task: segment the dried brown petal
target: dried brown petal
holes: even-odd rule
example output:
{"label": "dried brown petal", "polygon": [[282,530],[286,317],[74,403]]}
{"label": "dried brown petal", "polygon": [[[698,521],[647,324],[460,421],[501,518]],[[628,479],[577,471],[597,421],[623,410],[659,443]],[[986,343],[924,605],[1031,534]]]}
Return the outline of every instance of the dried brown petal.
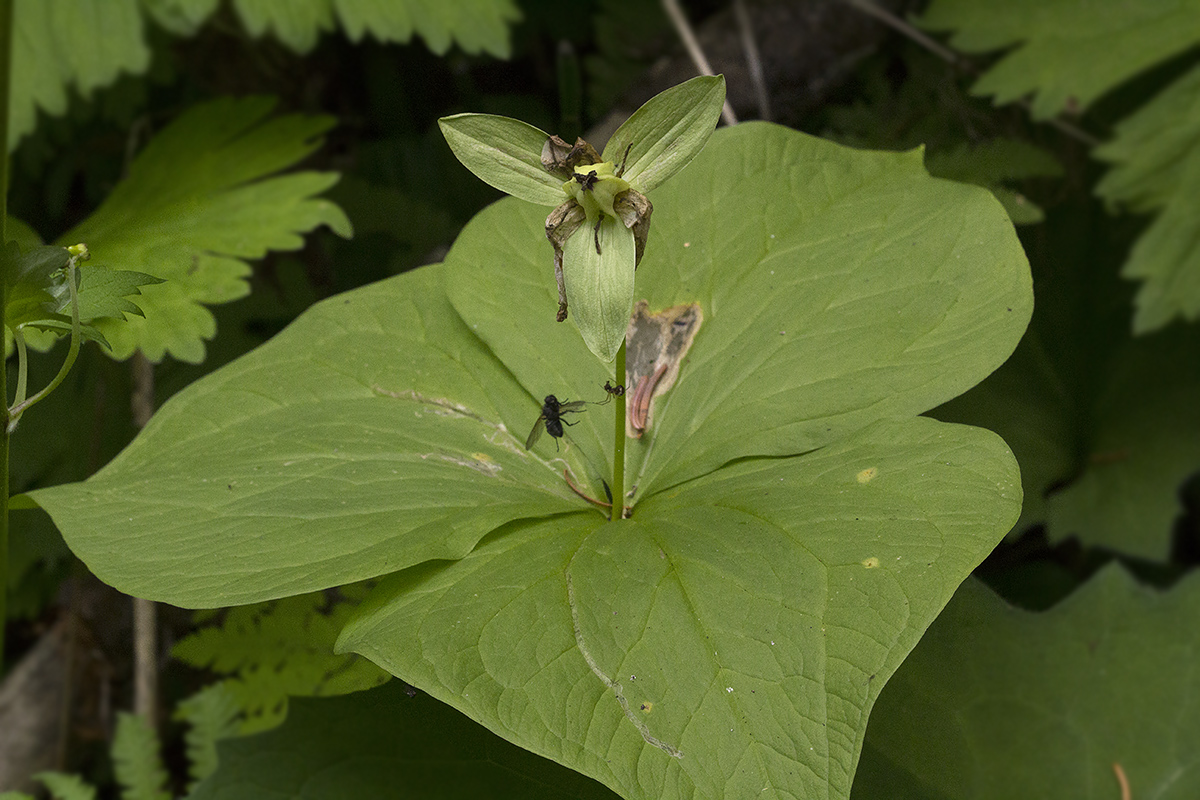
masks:
{"label": "dried brown petal", "polygon": [[633,232],[636,246],[635,257],[635,267],[640,264],[648,237],[651,216],[653,209],[652,205],[646,197],[635,190],[631,189],[616,196],[614,200],[613,207],[623,224]]}
{"label": "dried brown petal", "polygon": [[581,138],[577,138],[575,145],[570,145],[558,135],[551,135],[544,144],[541,155],[541,162],[547,171],[566,180],[570,180],[577,166],[600,163],[602,157],[591,145]]}
{"label": "dried brown petal", "polygon": [[547,239],[551,242],[554,252],[554,269],[558,292],[559,305],[556,320],[561,323],[567,319],[567,304],[563,271],[563,245],[586,219],[586,212],[573,198],[555,208],[546,218],[545,227]]}

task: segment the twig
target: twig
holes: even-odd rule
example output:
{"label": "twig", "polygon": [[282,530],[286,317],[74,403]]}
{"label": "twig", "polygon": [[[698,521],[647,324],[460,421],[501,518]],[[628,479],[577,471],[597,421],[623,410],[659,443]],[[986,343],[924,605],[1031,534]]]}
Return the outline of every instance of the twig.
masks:
{"label": "twig", "polygon": [[[157,696],[158,692],[157,657],[157,618],[156,607],[153,601],[134,597],[133,601],[134,643],[134,711],[146,721],[153,730],[157,730]],[[131,410],[134,423],[139,428],[143,428],[152,416],[154,401],[154,368],[139,350],[134,356],[131,365],[133,384]]]}
{"label": "twig", "polygon": [[751,80],[755,93],[760,119],[769,122],[772,118],[768,89],[766,83],[760,54],[754,34],[752,21],[746,8],[744,0],[733,0],[733,9],[745,51]]}
{"label": "twig", "polygon": [[1127,778],[1122,767],[1119,763],[1114,762],[1112,768],[1120,788],[1121,794],[1121,800],[1131,800],[1131,789]]}
{"label": "twig", "polygon": [[607,508],[611,508],[612,504],[597,500],[589,496],[575,486],[570,477],[569,470],[564,468],[564,479],[570,489],[582,498],[591,503],[600,507]]}
{"label": "twig", "polygon": [[[695,37],[690,25],[679,5],[678,0],[661,0],[662,5],[673,25],[698,72],[702,75],[710,76],[715,74]],[[722,117],[728,125],[736,125],[738,121],[728,100],[723,105]]]}
{"label": "twig", "polygon": [[[949,63],[973,75],[978,75],[977,71],[964,59],[958,54],[871,0],[842,0],[847,4],[887,25]],[[1059,117],[1045,120],[1050,125],[1066,135],[1090,147],[1100,145],[1101,141],[1081,128]],[[1020,106],[1028,111],[1032,107],[1027,97],[1017,101]]]}

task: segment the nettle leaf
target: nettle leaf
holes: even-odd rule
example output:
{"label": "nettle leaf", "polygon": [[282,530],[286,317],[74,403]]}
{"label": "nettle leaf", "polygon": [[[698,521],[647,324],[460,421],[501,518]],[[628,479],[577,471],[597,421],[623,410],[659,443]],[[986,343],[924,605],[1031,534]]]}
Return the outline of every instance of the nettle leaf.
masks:
{"label": "nettle leaf", "polygon": [[565,483],[600,498],[610,459],[612,412],[587,408],[561,441],[545,436],[530,454],[520,446],[545,397],[601,400],[607,372],[573,330],[554,321],[557,303],[541,209],[509,197],[485,210],[464,229],[445,262],[319,303],[266,346],[176,394],[125,452],[89,480],[32,492],[92,571],[125,591],[183,605],[214,606],[276,597],[386,575],[339,642],[474,717],[509,740],[591,776],[626,796],[681,797],[759,794],[847,797],[870,707],[882,686],[959,584],[1006,532],[1020,510],[1019,475],[1004,442],[986,431],[914,417],[981,380],[1011,353],[1033,307],[1028,267],[1005,212],[986,190],[929,178],[916,154],[863,153],[764,123],[719,130],[689,168],[657,191],[653,234],[637,275],[637,293],[654,310],[695,301],[704,319],[672,390],[657,401],[650,429],[628,447],[634,518],[611,523]]}
{"label": "nettle leaf", "polygon": [[122,72],[140,74],[150,66],[150,51],[144,38],[142,17],[138,0],[58,0],[49,3],[36,0],[19,0],[14,3],[12,70],[8,151],[13,150],[22,137],[34,129],[38,109],[55,116],[66,113],[69,91],[74,90],[86,99],[95,89],[113,83]]}
{"label": "nettle leaf", "polygon": [[1066,797],[1102,800],[1122,795],[1113,765],[1121,767],[1135,797],[1190,798],[1200,793],[1200,761],[1197,757],[1195,639],[1179,634],[1200,624],[1200,582],[1192,575],[1165,593],[1141,586],[1114,563],[1050,611],[1033,613],[1010,607],[978,581],[966,582],[883,692],[871,718],[854,798],[902,796],[913,800],[963,798]]}
{"label": "nettle leaf", "polygon": [[1098,97],[1142,71],[1200,42],[1200,31],[1194,23],[1200,7],[1198,0],[1170,3],[1130,3],[1123,0],[1098,0],[1082,8],[1076,0],[1022,0],[1002,4],[982,3],[971,0],[933,0],[920,20],[923,28],[939,31],[953,31],[949,41],[955,48],[972,54],[1011,48],[971,87],[974,94],[994,96],[996,104],[1005,104],[1032,94],[1031,113],[1035,119],[1049,119],[1064,110],[1080,111],[1089,107]]}
{"label": "nettle leaf", "polygon": [[96,262],[136,269],[166,281],[158,285],[145,286],[138,301],[145,317],[97,325],[110,341],[115,358],[124,359],[140,348],[152,362],[168,354],[193,364],[204,359],[204,340],[215,335],[215,323],[205,304],[229,302],[249,292],[247,259],[261,258],[270,250],[297,250],[303,245],[301,234],[326,224],[341,236],[350,236],[350,223],[333,203],[316,196],[338,180],[335,173],[302,172],[267,178],[302,159],[320,144],[320,134],[333,125],[331,118],[291,115],[267,120],[274,100],[261,98],[223,98],[189,110],[160,133],[132,163],[129,173],[91,217],[59,239],[65,243],[86,242]]}
{"label": "nettle leaf", "polygon": [[294,50],[304,53],[312,49],[321,33],[333,29],[335,15],[350,38],[357,42],[367,33],[382,42],[407,43],[415,33],[423,38],[431,51],[441,56],[455,43],[466,53],[474,54],[482,51],[501,58],[508,58],[511,50],[508,38],[508,26],[520,19],[520,13],[512,0],[468,0],[452,3],[429,3],[424,0],[314,0],[300,5],[274,0],[234,0],[234,6],[247,30],[254,36],[260,36],[269,31]]}
{"label": "nettle leaf", "polygon": [[336,698],[295,700],[284,724],[273,732],[218,743],[219,767],[213,775],[200,784],[188,800],[261,800],[265,797],[301,797],[317,800],[340,798],[391,798],[399,793],[411,800],[474,800],[480,796],[500,800],[617,800],[613,793],[596,782],[549,761],[542,760],[492,734],[450,708],[412,690],[397,680],[375,689]]}
{"label": "nettle leaf", "polygon": [[1140,213],[1157,213],[1157,217],[1136,242],[1123,269],[1124,277],[1144,281],[1135,299],[1134,332],[1141,333],[1157,330],[1179,316],[1192,322],[1200,318],[1200,202],[1196,199],[1200,191],[1200,67],[1174,82],[1141,109],[1117,125],[1115,138],[1092,151],[1095,156],[1114,165],[1096,187],[1096,194],[1110,203]]}

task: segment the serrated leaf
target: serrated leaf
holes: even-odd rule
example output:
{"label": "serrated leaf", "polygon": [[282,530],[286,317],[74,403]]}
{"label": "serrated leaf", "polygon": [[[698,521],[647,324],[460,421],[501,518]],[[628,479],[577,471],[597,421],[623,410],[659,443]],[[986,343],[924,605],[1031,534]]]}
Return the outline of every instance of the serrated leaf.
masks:
{"label": "serrated leaf", "polygon": [[547,436],[531,455],[519,445],[545,396],[600,396],[607,371],[571,329],[558,325],[541,210],[511,198],[492,205],[467,226],[445,262],[320,303],[266,346],[177,394],[124,453],[88,481],[32,492],[94,573],[136,594],[202,606],[248,602],[390,573],[343,640],[518,742],[631,795],[673,798],[760,793],[846,797],[874,695],[964,577],[1001,538],[1020,510],[1019,476],[1004,443],[988,432],[913,417],[980,380],[1009,355],[1033,306],[1027,265],[1005,212],[985,190],[929,178],[916,154],[860,153],[777,126],[750,123],[717,132],[701,156],[656,195],[655,232],[638,273],[638,291],[655,310],[686,301],[701,305],[705,319],[670,393],[660,398],[648,433],[628,446],[633,519],[610,523],[565,484],[563,470],[595,498],[609,460],[608,413],[582,412],[557,454]]}
{"label": "serrated leaf", "polygon": [[230,677],[221,684],[246,717],[239,730],[245,734],[272,728],[286,717],[290,696],[320,696],[351,692],[375,686],[389,677],[366,659],[332,652],[338,634],[354,608],[354,603],[337,603],[327,612],[325,593],[313,593],[229,610],[219,626],[202,628],[179,641],[171,653],[185,663]]}
{"label": "serrated leaf", "polygon": [[55,116],[66,113],[68,92],[73,89],[86,98],[97,88],[111,84],[123,72],[140,74],[149,67],[150,53],[143,36],[143,24],[138,0],[58,0],[51,2],[36,0],[18,0],[14,3],[12,69],[8,152],[12,151],[23,136],[34,129],[38,109]]}
{"label": "serrated leaf", "polygon": [[509,58],[508,26],[521,17],[512,0],[470,0],[451,3],[429,3],[422,0],[313,0],[300,6],[285,0],[235,0],[234,6],[251,35],[260,36],[268,31],[294,50],[304,53],[312,49],[321,33],[334,27],[334,11],[351,40],[358,41],[367,33],[382,42],[408,42],[415,31],[435,54],[444,54],[454,42],[468,53],[486,52],[501,58]]}
{"label": "serrated leaf", "polygon": [[536,127],[515,119],[495,115],[467,113],[439,119],[439,126],[449,146],[461,163],[485,183],[523,200],[545,206],[557,206],[568,198],[562,187],[562,179],[551,175],[541,163],[540,156],[548,135]]}
{"label": "serrated leaf", "polygon": [[166,789],[168,777],[159,754],[160,743],[157,734],[142,717],[125,712],[118,712],[116,731],[112,746],[113,769],[117,782],[122,786],[122,800],[171,800],[171,795]]}
{"label": "serrated leaf", "polygon": [[1196,198],[1200,190],[1200,68],[1194,68],[1117,126],[1115,138],[1093,150],[1095,156],[1114,165],[1096,187],[1096,194],[1110,203],[1138,213],[1157,213],[1157,217],[1136,242],[1121,272],[1127,278],[1144,281],[1135,299],[1134,332],[1144,333],[1160,329],[1175,318],[1200,319],[1200,248],[1196,245],[1200,230],[1200,206]]}
{"label": "serrated leaf", "polygon": [[76,775],[53,772],[41,772],[33,776],[44,784],[54,800],[93,800],[96,794],[96,788],[86,782],[80,777]]}
{"label": "serrated leaf", "polygon": [[216,771],[219,763],[217,752],[218,741],[238,736],[240,724],[238,720],[241,711],[232,692],[224,684],[214,684],[207,687],[179,703],[173,715],[174,719],[185,722],[189,727],[184,735],[188,762],[189,791],[193,790],[196,784]]}
{"label": "serrated leaf", "polygon": [[[1067,797],[1100,800],[1122,796],[1113,765],[1120,765],[1135,797],[1190,798],[1200,793],[1195,698],[1200,688],[1194,668],[1194,637],[1179,635],[1200,625],[1200,582],[1192,575],[1165,593],[1140,586],[1114,563],[1049,612],[1033,613],[1011,608],[976,580],[965,583],[885,689],[871,718],[855,799],[900,796],[914,800],[961,798]],[[898,787],[914,789],[897,795]]]}
{"label": "serrated leaf", "polygon": [[175,35],[184,36],[193,36],[217,8],[220,0],[142,0],[142,5],[158,24]]}
{"label": "serrated leaf", "polygon": [[267,177],[299,161],[320,144],[319,135],[333,123],[329,118],[292,115],[267,120],[273,100],[260,98],[223,98],[191,109],[156,136],[131,165],[128,176],[92,216],[59,239],[65,243],[86,242],[95,260],[115,268],[130,268],[164,279],[165,283],[144,287],[138,302],[146,317],[97,324],[111,343],[114,357],[122,360],[140,348],[152,362],[167,354],[192,363],[204,360],[204,340],[215,335],[214,321],[203,305],[234,300],[248,293],[246,259],[260,258],[270,250],[294,250],[302,246],[301,234],[326,224],[341,236],[350,236],[349,221],[330,201],[314,197],[337,181],[336,173],[305,172]]}
{"label": "serrated leaf", "polygon": [[271,796],[324,800],[404,797],[410,800],[473,800],[484,797],[500,800],[616,800],[616,796],[597,783],[549,761],[542,760],[486,731],[454,710],[423,695],[414,693],[398,680],[370,691],[329,699],[296,699],[285,723],[273,732],[219,743],[220,769],[189,795],[189,800],[259,800]]}
{"label": "serrated leaf", "polygon": [[1124,0],[1097,0],[1084,6],[1075,0],[1019,0],[1003,4],[983,3],[972,0],[934,0],[921,18],[923,28],[940,31],[954,31],[949,40],[955,48],[972,54],[1010,48],[972,87],[973,94],[992,95],[998,105],[1032,95],[1031,112],[1034,119],[1047,119],[1066,109],[1083,110],[1104,93],[1144,70],[1200,42],[1200,2],[1193,0],[1171,3],[1131,3]]}
{"label": "serrated leaf", "polygon": [[[82,266],[80,270],[79,301],[79,314],[81,319],[90,320],[109,318],[120,321],[127,319],[127,315],[144,316],[140,308],[126,297],[141,295],[141,287],[162,283],[163,280],[147,274],[128,270],[110,269],[97,266]],[[67,304],[58,308],[60,312],[69,310],[69,296]]]}
{"label": "serrated leaf", "polygon": [[509,27],[522,17],[518,6],[510,0],[460,0],[454,3],[430,3],[419,0],[332,0],[343,29],[352,40],[357,41],[366,33],[383,42],[408,42],[414,31],[423,38],[431,51],[443,56],[453,43],[469,55],[484,52],[502,59],[511,57]]}
{"label": "serrated leaf", "polygon": [[626,167],[622,177],[644,193],[652,191],[684,167],[701,151],[711,135],[720,116],[725,97],[724,76],[699,76],[659,93],[644,104],[617,129],[604,148],[603,160]]}

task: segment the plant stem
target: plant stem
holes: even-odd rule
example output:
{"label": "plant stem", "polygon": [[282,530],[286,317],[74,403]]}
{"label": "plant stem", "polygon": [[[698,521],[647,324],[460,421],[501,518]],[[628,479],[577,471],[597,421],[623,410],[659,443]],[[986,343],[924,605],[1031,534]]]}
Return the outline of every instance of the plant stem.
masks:
{"label": "plant stem", "polygon": [[[613,495],[613,503],[610,519],[620,519],[625,517],[625,497],[624,480],[626,429],[626,393],[622,392],[615,397],[614,443],[613,458],[613,482],[611,488]],[[615,378],[617,386],[624,386],[626,378],[626,345],[623,341],[616,356],[616,366]]]}
{"label": "plant stem", "polygon": [[[66,376],[70,371],[79,353],[82,339],[78,302],[77,278],[78,274],[74,256],[67,264],[67,278],[72,314],[72,329],[68,353],[60,370],[49,384],[36,394],[26,399],[19,398],[9,411],[9,417],[6,432],[11,433],[23,413],[30,407],[46,397],[63,382]],[[18,394],[23,394],[24,387],[20,386]]]}
{"label": "plant stem", "polygon": [[[7,619],[8,566],[9,454],[7,372],[6,367],[0,370],[0,412],[3,416],[0,420],[0,671],[4,664],[4,643]],[[8,145],[12,27],[12,0],[0,0],[0,145],[4,149],[0,153],[0,248],[7,245],[7,233]],[[0,315],[7,306],[7,276],[0,280]]]}

